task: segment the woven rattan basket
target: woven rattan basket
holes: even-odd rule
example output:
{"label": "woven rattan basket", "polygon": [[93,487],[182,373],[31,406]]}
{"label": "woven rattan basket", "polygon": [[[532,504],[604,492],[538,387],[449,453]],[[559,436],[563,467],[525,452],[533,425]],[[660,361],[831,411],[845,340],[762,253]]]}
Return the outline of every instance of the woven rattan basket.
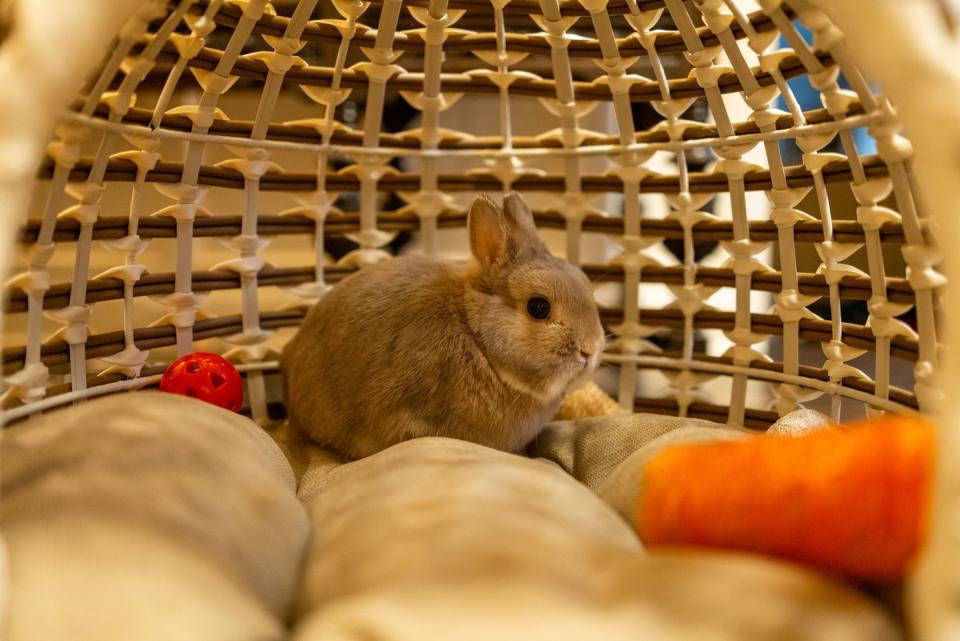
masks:
{"label": "woven rattan basket", "polygon": [[[610,342],[598,380],[626,409],[697,417],[762,429],[787,412],[809,404],[842,421],[874,412],[933,413],[941,406],[940,288],[945,282],[933,242],[951,246],[956,185],[956,73],[948,67],[956,48],[949,9],[934,2],[827,3],[830,16],[808,0],[274,0],[0,2],[3,20],[0,191],[7,228],[3,237],[8,274],[4,320],[5,415],[7,422],[83,398],[151,385],[173,357],[200,349],[229,355],[245,373],[248,410],[260,423],[283,418],[276,359],[308,307],[347,274],[399,251],[465,257],[465,207],[476,193],[516,190],[528,196],[547,243],[593,278]],[[900,134],[906,122],[918,151]]]}

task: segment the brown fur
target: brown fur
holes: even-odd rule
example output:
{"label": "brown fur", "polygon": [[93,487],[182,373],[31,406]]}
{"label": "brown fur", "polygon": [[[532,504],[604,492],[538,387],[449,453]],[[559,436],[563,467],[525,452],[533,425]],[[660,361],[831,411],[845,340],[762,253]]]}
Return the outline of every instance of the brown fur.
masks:
{"label": "brown fur", "polygon": [[[472,204],[468,224],[475,262],[465,267],[417,256],[402,257],[370,266],[342,281],[309,312],[299,332],[285,349],[281,360],[292,426],[326,447],[352,458],[364,457],[402,441],[423,436],[447,436],[513,452],[521,451],[555,412],[567,388],[595,368],[604,338],[589,283],[582,272],[550,254],[537,236],[529,210],[518,194],[508,194],[501,208],[484,196]],[[547,297],[552,306],[549,320],[535,320],[526,313],[527,300],[534,295]],[[592,354],[585,363],[580,351]]]}

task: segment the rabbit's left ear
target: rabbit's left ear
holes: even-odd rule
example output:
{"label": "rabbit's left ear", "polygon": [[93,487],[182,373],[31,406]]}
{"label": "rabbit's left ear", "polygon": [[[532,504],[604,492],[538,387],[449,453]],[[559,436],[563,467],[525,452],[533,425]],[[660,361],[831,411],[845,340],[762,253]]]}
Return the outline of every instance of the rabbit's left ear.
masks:
{"label": "rabbit's left ear", "polygon": [[471,204],[468,214],[468,230],[471,252],[479,264],[484,268],[488,268],[495,264],[504,262],[506,258],[508,249],[508,228],[504,219],[502,209],[491,199],[485,195],[480,195]]}
{"label": "rabbit's left ear", "polygon": [[510,231],[511,257],[519,257],[525,254],[547,254],[548,250],[540,238],[536,229],[531,211],[527,203],[519,193],[511,191],[504,197],[503,206],[503,217]]}

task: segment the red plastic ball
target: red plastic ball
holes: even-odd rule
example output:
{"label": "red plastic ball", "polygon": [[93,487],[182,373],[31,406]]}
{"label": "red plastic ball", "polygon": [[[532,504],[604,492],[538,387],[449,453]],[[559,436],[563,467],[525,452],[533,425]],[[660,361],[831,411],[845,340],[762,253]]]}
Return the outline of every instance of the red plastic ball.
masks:
{"label": "red plastic ball", "polygon": [[169,365],[161,378],[160,391],[193,397],[235,412],[241,409],[243,398],[243,389],[242,380],[238,371],[234,365],[220,356],[210,353],[197,352],[180,357]]}

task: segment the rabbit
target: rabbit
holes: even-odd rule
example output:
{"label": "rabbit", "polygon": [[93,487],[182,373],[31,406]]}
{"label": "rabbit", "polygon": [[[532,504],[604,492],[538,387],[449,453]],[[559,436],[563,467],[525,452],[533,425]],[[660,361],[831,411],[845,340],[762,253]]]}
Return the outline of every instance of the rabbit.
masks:
{"label": "rabbit", "polygon": [[582,271],[550,253],[538,236],[529,207],[518,193],[510,192],[500,207],[486,195],[475,198],[468,212],[469,243],[473,260],[466,265],[410,255],[370,265],[340,282],[308,312],[299,331],[285,347],[281,360],[291,430],[350,460],[362,458],[409,439],[428,436],[457,438],[512,453],[521,453],[557,410],[567,391],[585,380],[597,366],[604,344],[604,334],[590,283]]}

